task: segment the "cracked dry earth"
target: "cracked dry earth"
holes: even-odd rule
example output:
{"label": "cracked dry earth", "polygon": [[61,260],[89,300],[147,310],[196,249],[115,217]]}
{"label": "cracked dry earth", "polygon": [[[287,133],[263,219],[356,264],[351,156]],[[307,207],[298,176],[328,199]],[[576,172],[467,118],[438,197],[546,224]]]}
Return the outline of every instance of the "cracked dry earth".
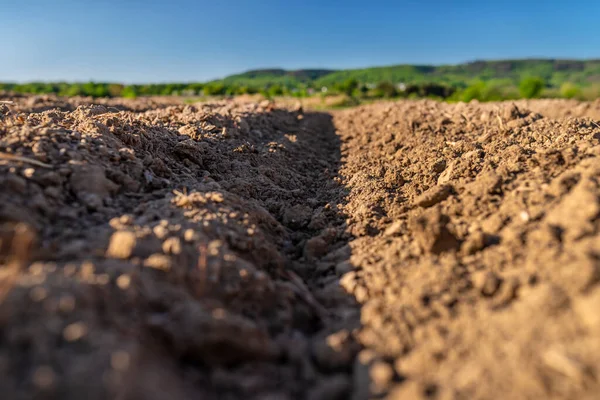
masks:
{"label": "cracked dry earth", "polygon": [[600,386],[600,126],[596,121],[600,104],[542,100],[512,103],[454,104],[420,101],[374,104],[327,114],[280,107],[268,102],[182,105],[173,100],[93,100],[5,96],[14,103],[0,106],[0,389],[5,399],[355,399],[596,399]]}

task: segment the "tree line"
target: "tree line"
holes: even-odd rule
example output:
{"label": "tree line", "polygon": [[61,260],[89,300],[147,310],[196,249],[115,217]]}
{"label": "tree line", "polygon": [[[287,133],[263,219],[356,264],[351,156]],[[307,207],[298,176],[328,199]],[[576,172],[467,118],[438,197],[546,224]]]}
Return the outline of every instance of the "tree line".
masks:
{"label": "tree line", "polygon": [[126,85],[114,83],[87,82],[83,83],[68,83],[64,82],[54,83],[36,82],[20,84],[16,83],[0,83],[0,92],[7,92],[37,94],[55,94],[61,96],[115,97],[134,98],[141,96],[170,96],[174,95],[191,97],[204,96],[231,96],[249,94],[260,94],[268,98],[282,96],[305,97],[318,95],[323,96],[344,95],[354,99],[407,98],[432,98],[453,101],[469,101],[475,99],[482,101],[490,101],[521,98],[552,97],[591,99],[600,97],[600,90],[599,86],[583,87],[566,81],[557,89],[540,77],[533,76],[522,79],[517,86],[512,81],[500,80],[476,80],[468,84],[460,83],[450,84],[430,82],[406,83],[402,82],[382,81],[376,83],[362,82],[355,78],[351,78],[325,86],[305,82],[265,83],[255,85],[223,81],[216,81],[205,83],[178,83]]}

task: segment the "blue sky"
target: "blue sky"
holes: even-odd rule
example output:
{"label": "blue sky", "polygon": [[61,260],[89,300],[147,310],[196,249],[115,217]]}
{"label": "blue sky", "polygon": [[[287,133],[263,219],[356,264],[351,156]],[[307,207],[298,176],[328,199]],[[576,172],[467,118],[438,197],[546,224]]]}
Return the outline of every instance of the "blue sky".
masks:
{"label": "blue sky", "polygon": [[380,1],[272,0],[146,0],[0,0],[0,81],[64,80],[71,81],[115,81],[129,83],[177,81],[203,81],[250,69],[266,67],[301,68],[349,68],[407,63],[444,64],[483,59],[545,57],[562,58],[600,58],[600,1],[516,0],[492,1],[448,0],[413,1],[391,0]]}

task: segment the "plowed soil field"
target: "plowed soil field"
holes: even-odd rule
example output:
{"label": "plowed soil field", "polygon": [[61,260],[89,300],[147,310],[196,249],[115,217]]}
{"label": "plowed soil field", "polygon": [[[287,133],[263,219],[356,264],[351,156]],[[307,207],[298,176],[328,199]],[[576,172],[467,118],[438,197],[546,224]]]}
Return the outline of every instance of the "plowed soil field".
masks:
{"label": "plowed soil field", "polygon": [[226,102],[186,105],[170,99],[102,100],[4,96],[0,105],[0,391],[2,399],[317,399],[597,399],[600,392],[600,126],[600,104],[545,100],[478,104],[449,104],[427,101],[381,103],[328,113],[270,103]]}

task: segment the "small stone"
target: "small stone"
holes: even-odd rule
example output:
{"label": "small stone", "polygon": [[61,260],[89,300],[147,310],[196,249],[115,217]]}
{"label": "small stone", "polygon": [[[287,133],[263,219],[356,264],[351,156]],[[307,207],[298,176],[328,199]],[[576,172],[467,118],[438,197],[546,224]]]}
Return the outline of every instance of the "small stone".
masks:
{"label": "small stone", "polygon": [[356,300],[360,303],[365,303],[369,298],[369,293],[368,289],[364,286],[357,286],[354,291],[354,296]]}
{"label": "small stone", "polygon": [[56,375],[52,367],[48,366],[40,366],[35,369],[32,378],[33,384],[40,389],[49,389],[53,387],[56,380]]}
{"label": "small stone", "polygon": [[137,242],[136,236],[134,232],[128,231],[118,231],[112,234],[110,239],[110,243],[107,251],[106,256],[111,258],[126,259],[132,256],[134,250]]}
{"label": "small stone", "polygon": [[119,217],[119,222],[125,226],[128,226],[133,224],[134,220],[133,216],[126,214]]}
{"label": "small stone", "polygon": [[523,211],[519,213],[519,215],[520,219],[524,222],[528,222],[530,220],[530,216],[528,212],[527,211]]}
{"label": "small stone", "polygon": [[27,178],[32,178],[35,173],[35,169],[33,168],[27,168],[23,170],[23,176],[25,176]]}
{"label": "small stone", "polygon": [[473,274],[473,283],[476,288],[479,289],[482,295],[489,297],[493,296],[497,292],[501,285],[502,281],[495,273],[488,271],[479,271]]}
{"label": "small stone", "polygon": [[63,336],[66,341],[73,342],[79,340],[85,336],[88,332],[87,327],[83,322],[77,322],[67,326],[63,331]]}
{"label": "small stone", "polygon": [[162,245],[162,249],[165,254],[172,254],[176,255],[181,253],[182,249],[182,247],[181,240],[177,237],[170,237],[164,241]]}
{"label": "small stone", "polygon": [[153,254],[145,260],[143,266],[164,271],[169,271],[172,265],[171,258],[163,254],[157,253],[158,254]]}
{"label": "small stone", "polygon": [[371,379],[371,391],[377,394],[384,393],[389,387],[394,377],[394,370],[392,366],[385,362],[381,361],[375,361],[369,370],[369,374]]}
{"label": "small stone", "polygon": [[158,225],[153,228],[153,230],[154,234],[160,239],[164,239],[169,233],[168,229],[164,226],[162,225]]}
{"label": "small stone", "polygon": [[131,278],[130,276],[126,274],[122,274],[117,278],[116,283],[118,287],[122,290],[125,290],[129,288],[131,283]]}
{"label": "small stone", "polygon": [[35,302],[39,302],[43,300],[47,297],[48,292],[47,291],[44,287],[38,286],[37,286],[30,291],[30,298]]}
{"label": "small stone", "polygon": [[186,229],[184,233],[184,240],[187,242],[192,242],[199,239],[199,235],[192,229]]}
{"label": "small stone", "polygon": [[403,221],[394,221],[384,232],[384,236],[396,236],[401,234],[403,229],[402,229],[404,224]]}
{"label": "small stone", "polygon": [[451,181],[453,177],[454,171],[456,167],[458,160],[454,160],[449,164],[439,176],[437,181],[438,185],[442,185],[447,183]]}

